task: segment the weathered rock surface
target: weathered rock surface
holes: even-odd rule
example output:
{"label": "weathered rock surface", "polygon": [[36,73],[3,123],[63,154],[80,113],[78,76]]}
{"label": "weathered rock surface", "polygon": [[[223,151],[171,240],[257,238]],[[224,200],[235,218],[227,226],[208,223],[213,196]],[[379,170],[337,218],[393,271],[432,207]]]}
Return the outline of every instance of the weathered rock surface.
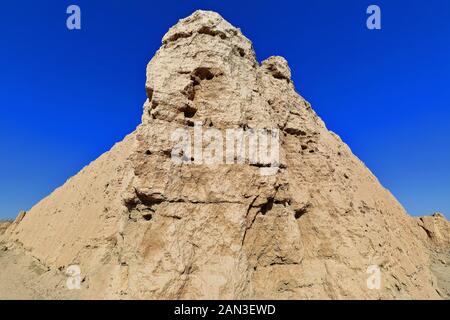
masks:
{"label": "weathered rock surface", "polygon": [[9,221],[0,221],[0,235],[2,235],[10,225],[12,223]]}
{"label": "weathered rock surface", "polygon": [[[132,133],[35,206],[6,231],[2,241],[9,252],[24,252],[47,268],[44,273],[60,278],[68,265],[79,264],[83,277],[82,288],[74,295],[72,291],[66,296],[79,298],[214,299],[405,299],[431,299],[449,297],[444,285],[449,282],[448,260],[438,260],[450,250],[450,223],[442,216],[412,218],[337,135],[329,131],[307,102],[295,91],[288,64],[283,57],[272,57],[258,64],[250,40],[215,12],[197,11],[189,17],[181,20],[164,35],[162,45],[148,65],[146,88],[148,98],[145,102],[141,125]],[[221,131],[231,128],[253,128],[280,129],[280,168],[275,175],[261,176],[258,164],[207,165],[203,164],[176,164],[171,161],[171,135],[177,128],[185,127],[192,131],[195,121]],[[380,266],[381,289],[368,289],[366,270],[371,265]],[[53,280],[37,284],[44,290],[56,287],[62,283]],[[7,278],[0,281],[0,296],[8,296]],[[11,258],[0,256],[0,264],[8,264]]]}

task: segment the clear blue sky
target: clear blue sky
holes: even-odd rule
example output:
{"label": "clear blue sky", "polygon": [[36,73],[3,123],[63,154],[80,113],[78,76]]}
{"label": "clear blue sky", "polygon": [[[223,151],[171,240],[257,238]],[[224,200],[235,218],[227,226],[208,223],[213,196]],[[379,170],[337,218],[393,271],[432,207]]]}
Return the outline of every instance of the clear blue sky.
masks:
{"label": "clear blue sky", "polygon": [[[144,85],[146,64],[160,45],[161,38],[170,26],[197,9],[211,9],[217,11],[252,40],[259,60],[275,55],[282,55],[289,60],[297,90],[310,102],[329,128],[339,134],[413,216],[442,211],[449,217],[450,209],[450,0],[388,0],[304,1],[166,0],[162,1],[32,0],[26,1],[3,1],[0,8],[0,107],[0,218],[12,218],[22,209],[28,209],[134,129],[139,122],[145,95]],[[82,14],[82,31],[69,31],[66,27],[66,7],[71,4],[80,5]],[[369,31],[366,27],[366,8],[371,4],[380,5],[382,12],[382,31]]]}

